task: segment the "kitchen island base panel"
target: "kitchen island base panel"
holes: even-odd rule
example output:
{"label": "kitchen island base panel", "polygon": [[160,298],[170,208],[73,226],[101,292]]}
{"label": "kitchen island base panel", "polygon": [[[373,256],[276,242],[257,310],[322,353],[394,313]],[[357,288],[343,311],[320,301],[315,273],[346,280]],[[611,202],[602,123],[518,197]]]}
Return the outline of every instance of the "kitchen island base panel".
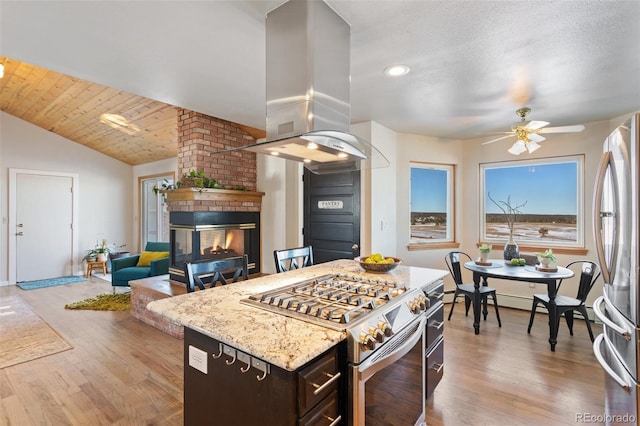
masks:
{"label": "kitchen island base panel", "polygon": [[[341,397],[344,393],[343,380],[336,380],[316,395],[309,389],[317,389],[326,379],[326,374],[335,375],[338,371],[340,348],[344,352],[344,344],[333,348],[298,371],[292,372],[270,365],[267,373],[254,367],[249,367],[249,363],[254,364],[250,356],[189,328],[185,328],[184,425],[236,425],[240,426],[267,425],[298,426],[318,424],[319,419],[336,418],[344,411]],[[190,345],[206,353],[207,363],[206,374],[199,369],[189,365],[189,349]]]}

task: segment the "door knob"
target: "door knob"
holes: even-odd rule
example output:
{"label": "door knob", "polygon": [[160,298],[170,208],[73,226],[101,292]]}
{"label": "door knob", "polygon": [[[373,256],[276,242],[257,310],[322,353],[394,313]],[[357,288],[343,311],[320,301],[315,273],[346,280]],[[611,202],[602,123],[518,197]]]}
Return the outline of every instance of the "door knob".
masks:
{"label": "door knob", "polygon": [[359,245],[355,243],[354,243],[351,248],[352,248],[353,251],[355,251],[359,249]]}
{"label": "door knob", "polygon": [[18,236],[23,236],[24,235],[22,231],[18,232],[15,234]]}
{"label": "door knob", "polygon": [[16,225],[18,226],[16,227],[21,227],[25,226],[21,223]]}

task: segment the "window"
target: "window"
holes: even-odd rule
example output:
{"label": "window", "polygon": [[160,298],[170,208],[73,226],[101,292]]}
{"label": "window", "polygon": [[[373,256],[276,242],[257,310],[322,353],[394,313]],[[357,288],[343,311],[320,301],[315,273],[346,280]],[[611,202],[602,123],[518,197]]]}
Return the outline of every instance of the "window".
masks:
{"label": "window", "polygon": [[418,249],[422,247],[429,248],[435,244],[455,241],[454,214],[454,184],[455,166],[451,165],[427,163],[412,163],[410,165],[410,239],[409,248]]}
{"label": "window", "polygon": [[506,242],[509,237],[509,227],[503,213],[496,203],[504,207],[504,202],[509,201],[512,207],[518,207],[518,213],[513,224],[513,235],[516,243],[541,247],[584,247],[583,204],[583,156],[555,158],[480,164],[480,186],[481,190],[480,203],[480,241]]}

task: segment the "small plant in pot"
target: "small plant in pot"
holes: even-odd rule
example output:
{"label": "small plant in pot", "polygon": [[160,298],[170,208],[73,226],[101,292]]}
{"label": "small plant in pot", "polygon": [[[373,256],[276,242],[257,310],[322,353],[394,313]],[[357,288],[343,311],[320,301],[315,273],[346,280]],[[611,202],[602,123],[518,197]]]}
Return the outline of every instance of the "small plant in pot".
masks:
{"label": "small plant in pot", "polygon": [[552,250],[553,249],[548,249],[544,252],[538,252],[534,254],[538,257],[538,261],[542,267],[547,269],[554,268],[557,261],[557,259]]}
{"label": "small plant in pot", "polygon": [[94,260],[103,261],[107,261],[109,255],[111,251],[109,247],[106,239],[102,239],[94,248],[86,251],[83,260],[86,261],[96,261]]}
{"label": "small plant in pot", "polygon": [[480,261],[484,263],[488,262],[489,255],[491,251],[492,247],[492,245],[484,243],[477,249],[479,249],[480,255]]}

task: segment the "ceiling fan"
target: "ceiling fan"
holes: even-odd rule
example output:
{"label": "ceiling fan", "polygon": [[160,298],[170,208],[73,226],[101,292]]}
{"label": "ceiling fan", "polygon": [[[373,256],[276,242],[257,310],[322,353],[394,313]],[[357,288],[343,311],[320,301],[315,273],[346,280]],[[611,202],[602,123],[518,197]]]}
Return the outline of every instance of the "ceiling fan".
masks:
{"label": "ceiling fan", "polygon": [[508,151],[510,154],[519,155],[527,151],[531,153],[540,148],[539,143],[547,139],[539,134],[544,133],[554,133],[577,132],[584,130],[585,125],[576,125],[553,127],[544,127],[551,123],[543,121],[527,121],[526,117],[532,110],[527,107],[517,109],[516,113],[522,120],[513,124],[511,130],[507,135],[481,143],[484,145],[496,142],[508,138],[516,136],[517,140]]}

